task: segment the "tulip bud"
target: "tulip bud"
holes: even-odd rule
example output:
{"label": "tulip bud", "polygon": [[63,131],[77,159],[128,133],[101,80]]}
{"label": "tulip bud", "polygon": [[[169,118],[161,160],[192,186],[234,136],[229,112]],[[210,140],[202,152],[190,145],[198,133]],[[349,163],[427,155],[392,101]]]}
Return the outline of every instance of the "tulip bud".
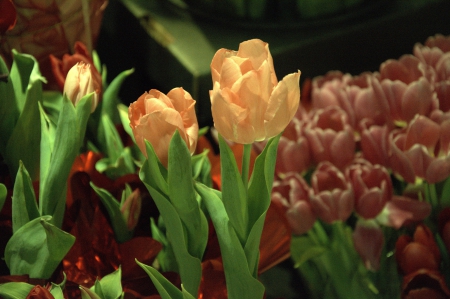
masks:
{"label": "tulip bud", "polygon": [[72,67],[68,72],[64,86],[64,93],[72,103],[76,106],[81,99],[86,95],[95,92],[92,103],[91,114],[97,106],[99,100],[100,82],[97,82],[94,77],[91,70],[91,65],[81,62],[79,62]]}

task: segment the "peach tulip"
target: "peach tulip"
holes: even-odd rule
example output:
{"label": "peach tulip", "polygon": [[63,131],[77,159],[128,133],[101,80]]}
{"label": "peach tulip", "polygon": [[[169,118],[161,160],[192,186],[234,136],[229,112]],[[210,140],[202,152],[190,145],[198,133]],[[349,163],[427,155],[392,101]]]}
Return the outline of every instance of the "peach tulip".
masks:
{"label": "peach tulip", "polygon": [[144,155],[147,155],[146,148],[144,140],[149,141],[162,164],[168,166],[168,150],[171,139],[176,130],[178,130],[182,138],[186,143],[191,154],[195,152],[198,135],[198,127],[197,118],[195,112],[195,101],[187,91],[180,87],[173,89],[166,95],[155,89],[146,92],[138,98],[138,100],[131,104],[129,108],[129,114],[130,124],[137,144]]}
{"label": "peach tulip", "polygon": [[99,95],[101,82],[97,81],[95,76],[93,76],[91,69],[91,65],[80,62],[72,67],[67,74],[66,80],[64,86],[64,92],[72,103],[76,106],[82,97],[91,93],[95,92],[91,108],[91,114],[97,106],[99,99]]}
{"label": "peach tulip", "polygon": [[253,39],[241,43],[238,51],[223,49],[218,50],[212,59],[211,66],[213,88],[210,92],[212,114],[215,128],[227,140],[243,144],[249,144],[276,136],[284,130],[295,114],[299,106],[300,94],[299,80],[301,71],[287,75],[279,83],[276,77],[271,54],[267,43],[257,39]]}

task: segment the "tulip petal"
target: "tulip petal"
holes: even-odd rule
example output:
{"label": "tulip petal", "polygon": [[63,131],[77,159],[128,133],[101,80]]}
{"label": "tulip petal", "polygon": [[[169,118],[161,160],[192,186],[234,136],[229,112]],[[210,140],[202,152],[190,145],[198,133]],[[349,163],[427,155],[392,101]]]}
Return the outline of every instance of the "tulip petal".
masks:
{"label": "tulip petal", "polygon": [[270,97],[267,109],[264,116],[265,124],[266,137],[270,138],[278,134],[283,131],[294,116],[298,108],[300,101],[300,86],[299,88],[300,70],[296,73],[290,74],[284,77],[275,88]]}

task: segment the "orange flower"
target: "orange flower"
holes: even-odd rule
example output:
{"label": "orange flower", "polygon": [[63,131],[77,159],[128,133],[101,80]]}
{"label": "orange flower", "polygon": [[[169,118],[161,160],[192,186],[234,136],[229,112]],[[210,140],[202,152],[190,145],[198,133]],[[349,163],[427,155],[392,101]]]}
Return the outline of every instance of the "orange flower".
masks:
{"label": "orange flower", "polygon": [[298,109],[300,97],[300,89],[299,85],[300,71],[286,76],[278,83],[274,69],[272,58],[267,43],[257,39],[241,42],[238,52],[225,49],[218,50],[212,60],[211,65],[213,88],[210,93],[214,126],[225,139],[238,143],[247,144],[273,137],[284,130]]}
{"label": "orange flower", "polygon": [[146,92],[138,98],[138,100],[131,104],[129,108],[129,114],[130,124],[137,144],[144,155],[146,155],[146,149],[144,140],[148,140],[152,145],[156,154],[163,165],[167,166],[168,162],[168,150],[171,139],[177,129],[181,136],[186,143],[191,153],[195,152],[198,135],[198,127],[197,118],[195,112],[195,103],[190,94],[180,87],[173,89],[166,95],[155,89]]}
{"label": "orange flower", "polygon": [[95,92],[94,98],[92,103],[91,112],[93,112],[97,106],[99,99],[99,94],[101,83],[96,80],[92,73],[90,64],[86,64],[83,62],[79,62],[72,67],[68,72],[64,86],[64,92],[72,103],[76,106],[83,96],[87,95],[93,92]]}

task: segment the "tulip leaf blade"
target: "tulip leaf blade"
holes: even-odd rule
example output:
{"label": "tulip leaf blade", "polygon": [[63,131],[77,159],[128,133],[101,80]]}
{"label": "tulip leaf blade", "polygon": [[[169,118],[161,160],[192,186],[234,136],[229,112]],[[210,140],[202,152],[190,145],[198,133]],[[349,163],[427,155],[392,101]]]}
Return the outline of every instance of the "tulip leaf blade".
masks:
{"label": "tulip leaf blade", "polygon": [[51,153],[49,164],[46,173],[40,173],[43,178],[40,183],[40,203],[39,207],[42,215],[52,215],[52,221],[56,226],[60,227],[62,223],[65,205],[67,181],[72,164],[79,150],[79,129],[76,112],[75,108],[68,98],[64,95],[63,103],[54,135],[54,141],[53,148],[50,149]]}
{"label": "tulip leaf blade", "polygon": [[26,298],[31,290],[34,288],[34,285],[29,284],[24,282],[6,282],[8,283],[0,284],[0,298],[9,299],[19,299]]}
{"label": "tulip leaf blade", "polygon": [[101,104],[101,115],[105,114],[110,116],[114,124],[119,123],[120,119],[118,114],[117,105],[120,103],[119,98],[119,91],[125,79],[133,73],[134,73],[134,68],[127,70],[123,71],[116,77],[112,81],[106,89],[103,94],[103,98]]}
{"label": "tulip leaf blade", "polygon": [[12,201],[12,223],[13,233],[16,233],[19,229],[25,225],[30,221],[40,216],[37,204],[32,182],[30,177],[24,165],[20,163],[19,171],[18,171],[14,185]]}
{"label": "tulip leaf blade", "polygon": [[122,243],[132,238],[132,232],[129,231],[127,225],[123,216],[122,215],[119,202],[106,190],[102,188],[95,186],[93,182],[90,182],[90,185],[100,198],[101,201],[105,207],[108,213],[113,230],[116,238],[119,243]]}
{"label": "tulip leaf blade", "polygon": [[244,248],[247,256],[248,266],[255,277],[257,278],[259,257],[259,246],[266,214],[270,205],[271,197],[271,193],[274,175],[278,144],[281,134],[269,140],[261,154],[256,158],[253,172],[250,179],[248,193],[249,227],[250,231],[247,238]]}
{"label": "tulip leaf blade", "polygon": [[184,140],[181,137],[180,133],[176,131],[173,136],[169,146],[168,173],[168,194],[171,202],[186,229],[188,250],[190,254],[200,259],[202,258],[207,244],[208,234],[208,226],[206,218],[199,206],[194,188],[192,174],[191,155]]}
{"label": "tulip leaf blade", "polygon": [[[0,140],[6,141],[9,140],[15,125],[20,115],[18,105],[16,102],[15,94],[14,90],[13,81],[6,65],[2,57],[0,55],[0,74],[3,76],[7,75],[6,79],[0,81],[0,93],[4,98],[9,100],[4,100],[0,101]],[[0,142],[0,154],[5,155],[6,146],[6,142]]]}
{"label": "tulip leaf blade", "polygon": [[117,299],[123,297],[123,291],[121,279],[122,275],[121,267],[119,265],[119,268],[113,272],[105,276],[100,280],[97,279],[95,283],[90,289],[95,292],[100,298],[105,299]]}
{"label": "tulip leaf blade", "polygon": [[154,150],[152,145],[145,139],[147,158],[144,162],[139,173],[140,180],[150,185],[161,194],[168,194],[167,171],[162,165],[159,160]]}
{"label": "tulip leaf blade", "polygon": [[246,255],[239,239],[231,223],[225,207],[224,203],[220,197],[221,193],[219,191],[209,188],[202,184],[197,182],[195,186],[197,191],[201,196],[210,215],[218,236],[225,274],[228,294],[228,298],[233,299],[242,299],[263,298],[264,292],[264,287],[258,279],[253,276],[248,267]]}
{"label": "tulip leaf blade", "polygon": [[1,183],[0,184],[0,213],[2,209],[4,204],[6,201],[7,193],[7,189],[5,185]]}
{"label": "tulip leaf blade", "polygon": [[201,260],[197,257],[193,256],[189,253],[188,248],[185,229],[181,220],[175,208],[167,197],[167,195],[162,194],[157,190],[152,187],[152,185],[148,184],[147,180],[142,180],[149,191],[166,225],[167,233],[167,237],[172,246],[174,255],[178,264],[179,271],[182,283],[185,285],[187,291],[196,296],[197,296],[202,274]]}
{"label": "tulip leaf blade", "polygon": [[33,180],[37,179],[39,172],[40,138],[40,131],[41,127],[37,125],[40,120],[40,114],[38,106],[38,102],[42,102],[42,83],[46,82],[40,73],[38,63],[35,58],[27,54],[20,54],[13,50],[14,56],[14,60],[10,75],[14,88],[16,103],[20,114],[7,142],[4,154],[4,158],[7,163],[11,173],[17,173],[19,166],[19,159],[26,165],[30,175]]}
{"label": "tulip leaf blade", "polygon": [[156,288],[158,292],[162,299],[183,299],[183,295],[181,291],[169,281],[158,271],[152,267],[144,264],[136,260],[136,262],[149,276]]}
{"label": "tulip leaf blade", "polygon": [[248,215],[247,192],[244,185],[233,153],[224,139],[219,134],[220,163],[221,161],[222,193],[222,199],[231,224],[232,224],[243,247],[247,239],[248,231]]}
{"label": "tulip leaf blade", "polygon": [[48,279],[53,273],[62,260],[74,243],[75,237],[61,230],[50,223],[51,216],[41,216],[30,221],[15,232],[8,242],[5,249],[5,260],[10,270],[11,275],[19,275],[28,274],[30,278]]}

